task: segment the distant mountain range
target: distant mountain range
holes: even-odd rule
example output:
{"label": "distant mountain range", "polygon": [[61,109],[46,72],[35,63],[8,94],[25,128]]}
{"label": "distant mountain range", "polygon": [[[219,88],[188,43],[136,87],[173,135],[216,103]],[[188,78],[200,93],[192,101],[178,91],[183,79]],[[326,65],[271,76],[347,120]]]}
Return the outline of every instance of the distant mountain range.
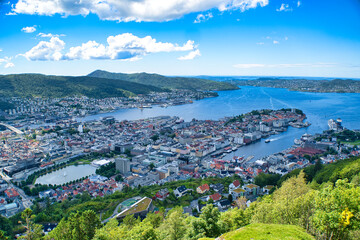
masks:
{"label": "distant mountain range", "polygon": [[147,94],[151,92],[165,92],[171,89],[212,90],[230,90],[239,88],[229,83],[224,83],[208,80],[193,78],[177,78],[167,77],[155,74],[140,73],[136,74],[130,74],[112,73],[98,70],[86,76],[77,77],[67,76],[56,76],[37,74],[24,74],[0,75],[0,97],[48,97],[85,96],[93,98],[122,97],[143,94]]}
{"label": "distant mountain range", "polygon": [[214,91],[229,90],[239,89],[230,83],[214,81],[200,78],[188,77],[168,77],[156,74],[140,73],[129,74],[119,73],[113,73],[105,71],[100,70],[96,70],[87,76],[94,77],[121,80],[159,87],[159,88],[176,89],[204,90]]}
{"label": "distant mountain range", "polygon": [[235,84],[242,86],[270,87],[275,88],[285,88],[289,89],[293,91],[314,92],[341,93],[360,93],[360,80],[344,79],[322,80],[296,79],[289,79],[267,78],[259,78],[255,80],[228,80],[227,82]]}

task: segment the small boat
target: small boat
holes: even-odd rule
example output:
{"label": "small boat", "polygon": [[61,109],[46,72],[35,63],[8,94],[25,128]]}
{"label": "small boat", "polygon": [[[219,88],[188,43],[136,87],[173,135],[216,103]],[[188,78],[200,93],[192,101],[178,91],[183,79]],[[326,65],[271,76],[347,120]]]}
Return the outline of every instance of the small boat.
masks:
{"label": "small boat", "polygon": [[265,142],[265,143],[269,143],[271,140],[270,139],[266,139]]}

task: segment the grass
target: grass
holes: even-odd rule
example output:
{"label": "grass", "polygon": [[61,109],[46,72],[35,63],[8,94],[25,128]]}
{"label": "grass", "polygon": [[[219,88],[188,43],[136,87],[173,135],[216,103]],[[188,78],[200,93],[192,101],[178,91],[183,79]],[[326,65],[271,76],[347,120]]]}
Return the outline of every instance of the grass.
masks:
{"label": "grass", "polygon": [[224,234],[217,239],[222,240],[281,240],[314,240],[315,238],[307,233],[305,230],[298,226],[291,225],[269,224],[251,224],[246,226],[235,231]]}
{"label": "grass", "polygon": [[152,201],[150,198],[146,198],[140,201],[134,206],[125,211],[121,216],[131,215],[137,213],[144,211],[148,208]]}

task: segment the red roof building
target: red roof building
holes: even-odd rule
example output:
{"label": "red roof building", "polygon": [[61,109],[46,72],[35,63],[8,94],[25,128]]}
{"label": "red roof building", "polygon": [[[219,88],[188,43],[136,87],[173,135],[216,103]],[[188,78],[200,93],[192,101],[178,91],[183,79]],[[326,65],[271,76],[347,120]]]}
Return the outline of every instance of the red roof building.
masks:
{"label": "red roof building", "polygon": [[13,188],[8,188],[10,189],[7,189],[4,191],[7,198],[9,199],[13,199],[20,196],[18,192]]}

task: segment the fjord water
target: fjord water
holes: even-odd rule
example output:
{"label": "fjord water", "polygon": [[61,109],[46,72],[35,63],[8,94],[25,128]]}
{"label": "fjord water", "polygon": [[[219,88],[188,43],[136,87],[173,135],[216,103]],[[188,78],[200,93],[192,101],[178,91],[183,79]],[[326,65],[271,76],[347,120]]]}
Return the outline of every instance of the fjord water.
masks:
{"label": "fjord water", "polygon": [[133,120],[159,116],[177,116],[181,117],[186,121],[190,121],[194,118],[203,120],[207,119],[216,120],[228,116],[233,116],[259,109],[268,109],[297,108],[303,110],[307,117],[306,121],[308,121],[312,124],[309,128],[298,129],[289,127],[288,131],[278,135],[274,135],[270,137],[271,143],[266,143],[262,140],[256,143],[240,148],[234,155],[240,156],[244,155],[247,156],[254,155],[256,159],[274,153],[281,151],[293,145],[293,140],[300,137],[305,133],[320,133],[324,130],[328,129],[327,122],[330,118],[342,118],[344,126],[350,129],[360,129],[360,94],[352,93],[313,93],[289,91],[288,89],[241,86],[239,90],[227,91],[218,92],[219,97],[200,100],[196,101],[192,104],[168,107],[168,108],[155,107],[147,109],[123,109],[115,112],[90,116],[84,118],[85,121],[95,119],[106,116],[113,116],[119,120]]}

